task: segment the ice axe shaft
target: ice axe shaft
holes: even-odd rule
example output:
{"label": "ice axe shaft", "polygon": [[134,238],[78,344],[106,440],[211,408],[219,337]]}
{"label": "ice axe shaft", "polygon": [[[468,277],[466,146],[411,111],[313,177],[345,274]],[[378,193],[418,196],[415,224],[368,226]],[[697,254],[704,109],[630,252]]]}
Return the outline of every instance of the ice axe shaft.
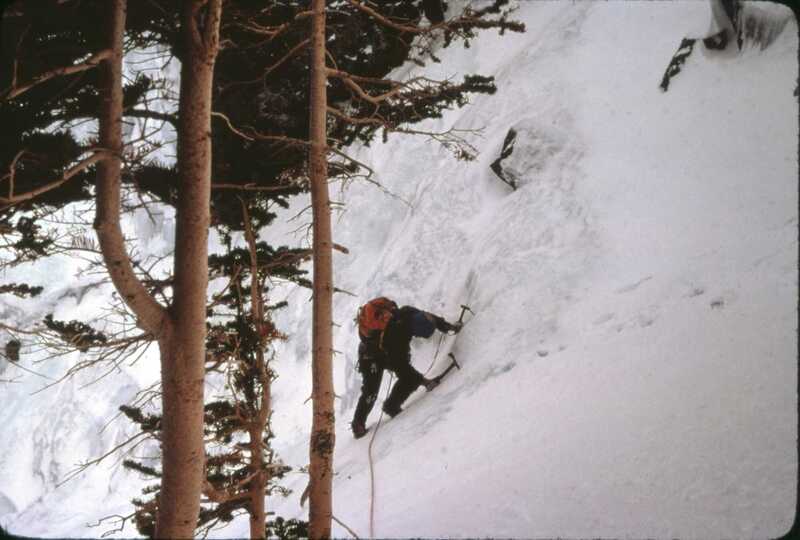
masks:
{"label": "ice axe shaft", "polygon": [[437,381],[441,381],[454,367],[459,369],[461,369],[453,353],[448,354],[452,361],[450,365],[446,368],[444,372],[443,372],[434,379]]}
{"label": "ice axe shaft", "polygon": [[447,355],[451,358],[452,362],[451,366],[455,365],[453,366],[457,367],[460,371],[461,368],[459,364],[456,359],[455,355],[451,352]]}
{"label": "ice axe shaft", "polygon": [[[468,311],[474,315],[474,312],[467,305],[461,304],[461,311],[460,315],[456,324],[462,327],[464,314]],[[442,333],[439,339],[433,359],[431,366],[427,369],[430,370],[438,357],[440,349],[445,337],[445,333]]]}

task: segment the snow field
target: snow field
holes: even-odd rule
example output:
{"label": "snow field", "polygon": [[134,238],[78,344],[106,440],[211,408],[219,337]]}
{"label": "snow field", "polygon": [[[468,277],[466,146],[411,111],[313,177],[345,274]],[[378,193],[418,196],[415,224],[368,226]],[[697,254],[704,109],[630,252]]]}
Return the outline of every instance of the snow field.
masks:
{"label": "snow field", "polygon": [[[601,4],[523,3],[518,14],[530,27],[525,36],[483,37],[472,53],[444,52],[446,68],[483,70],[497,75],[499,91],[447,116],[438,126],[483,127],[478,161],[457,164],[429,142],[395,141],[364,151],[383,185],[408,199],[414,208],[383,198],[367,187],[353,187],[335,238],[350,246],[352,236],[372,235],[363,252],[337,258],[337,282],[359,298],[339,298],[336,312],[343,320],[360,302],[380,293],[454,318],[462,301],[478,313],[453,348],[463,367],[431,395],[414,394],[404,415],[380,427],[373,450],[376,471],[375,532],[376,536],[607,537],[707,538],[779,536],[793,523],[796,469],[797,134],[794,90],[797,73],[793,27],[766,51],[748,48],[737,54],[712,54],[699,44],[666,94],[657,87],[667,62],[696,18],[709,16],[707,3],[627,3]],[[347,429],[361,381],[354,370],[356,337],[348,320],[335,339],[343,357],[336,387],[344,389],[340,407],[335,513],[359,534],[368,534],[370,492],[366,442],[352,440]],[[513,193],[488,170],[510,126],[519,132],[510,165],[522,175],[522,187]],[[435,343],[418,344],[414,365],[426,370]]]}

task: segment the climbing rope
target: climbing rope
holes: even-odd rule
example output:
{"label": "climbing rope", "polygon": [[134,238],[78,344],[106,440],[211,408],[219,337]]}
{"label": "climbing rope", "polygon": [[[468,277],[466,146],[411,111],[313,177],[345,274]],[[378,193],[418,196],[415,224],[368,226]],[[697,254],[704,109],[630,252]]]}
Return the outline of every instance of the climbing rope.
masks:
{"label": "climbing rope", "polygon": [[[373,431],[368,448],[368,455],[370,475],[370,498],[369,521],[369,534],[370,538],[375,538],[374,529],[374,513],[375,491],[375,485],[374,464],[372,456],[372,448],[384,414],[382,409],[381,413]],[[442,334],[436,349],[436,353],[431,364],[423,375],[426,375],[431,370],[439,353],[439,350],[446,334]],[[457,322],[463,325],[463,318],[466,311],[475,314],[467,305],[461,305],[462,310]],[[384,400],[387,399],[393,382],[394,375],[391,373]]]}
{"label": "climbing rope", "polygon": [[[369,520],[369,533],[370,538],[375,538],[374,529],[374,510],[375,492],[374,469],[374,465],[372,455],[372,447],[382,420],[384,413],[383,409],[381,409],[381,413],[372,434],[368,448],[368,456],[370,469],[370,497]],[[389,382],[384,400],[388,398],[389,392],[391,388],[394,376],[391,373]]]}
{"label": "climbing rope", "polygon": [[332,519],[337,523],[347,530],[356,540],[360,540],[360,538],[350,527],[333,515],[331,515]]}

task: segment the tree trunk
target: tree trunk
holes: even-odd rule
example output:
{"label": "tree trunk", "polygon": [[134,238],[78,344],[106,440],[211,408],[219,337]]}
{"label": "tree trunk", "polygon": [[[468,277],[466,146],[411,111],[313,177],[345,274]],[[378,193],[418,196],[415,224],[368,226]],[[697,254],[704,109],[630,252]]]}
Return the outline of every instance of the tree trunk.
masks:
{"label": "tree trunk", "polygon": [[126,249],[120,225],[120,206],[121,156],[124,149],[121,130],[123,107],[122,74],[123,40],[126,16],[126,0],[114,0],[107,3],[107,32],[111,56],[99,65],[101,104],[98,117],[100,146],[107,152],[107,157],[98,163],[97,170],[96,203],[96,215],[94,225],[105,264],[114,285],[126,303],[136,315],[138,325],[158,338],[168,323],[167,311],[150,295],[135,275],[132,264]]}
{"label": "tree trunk", "polygon": [[265,506],[266,488],[268,479],[264,470],[265,465],[263,459],[262,440],[264,432],[264,426],[255,421],[249,431],[251,458],[251,470],[255,475],[250,483],[250,538],[257,540],[266,539],[266,510]]}
{"label": "tree trunk", "polygon": [[[126,11],[125,0],[109,1],[108,33],[113,54],[100,65],[102,81],[99,133],[100,145],[110,153],[98,166],[96,229],[105,264],[116,288],[136,316],[138,324],[158,340],[161,354],[163,411],[162,426],[163,473],[156,528],[156,538],[188,538],[193,536],[199,513],[202,482],[204,477],[203,404],[207,271],[207,232],[209,224],[210,175],[210,124],[211,84],[218,43],[220,0],[200,1],[186,3],[183,15],[183,28],[186,50],[182,71],[178,139],[178,165],[180,177],[177,214],[174,303],[171,315],[155,301],[134,274],[120,227],[120,158],[123,148],[121,131],[122,111],[122,48]],[[201,17],[205,20],[201,28],[198,23]]]}
{"label": "tree trunk", "polygon": [[311,143],[309,162],[313,219],[313,319],[312,344],[312,391],[313,413],[311,438],[310,443],[309,536],[313,539],[329,538],[331,533],[332,505],[333,452],[335,442],[334,423],[334,399],[332,365],[332,253],[331,220],[328,189],[327,164],[326,116],[327,112],[325,52],[325,0],[312,0],[310,118],[310,135]]}
{"label": "tree trunk", "polygon": [[250,502],[250,538],[259,540],[266,537],[266,509],[265,505],[266,489],[269,479],[269,471],[266,469],[263,450],[264,446],[263,440],[271,412],[271,381],[265,359],[264,350],[268,340],[264,316],[264,305],[259,278],[256,238],[252,229],[250,217],[246,204],[242,201],[245,232],[250,258],[251,282],[251,320],[260,339],[256,355],[257,386],[261,387],[261,397],[257,409],[251,412],[251,421],[249,429],[249,444],[251,457],[250,468],[253,478],[249,484]]}
{"label": "tree trunk", "polygon": [[199,514],[201,490],[205,474],[205,460],[203,435],[206,320],[206,296],[208,276],[207,239],[210,222],[211,144],[210,123],[213,71],[218,48],[221,0],[194,0],[184,2],[181,17],[181,32],[185,54],[182,59],[177,150],[177,163],[179,179],[176,219],[176,238],[174,268],[174,292],[170,330],[160,339],[163,413],[162,425],[163,473],[156,528],[156,538],[188,538],[193,536]]}

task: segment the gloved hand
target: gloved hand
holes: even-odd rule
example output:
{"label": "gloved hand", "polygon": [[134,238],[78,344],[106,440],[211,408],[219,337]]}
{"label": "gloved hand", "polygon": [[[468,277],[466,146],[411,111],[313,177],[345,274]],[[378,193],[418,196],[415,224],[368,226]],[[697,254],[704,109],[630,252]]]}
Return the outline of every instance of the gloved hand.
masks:
{"label": "gloved hand", "polygon": [[448,332],[452,332],[455,334],[459,333],[462,328],[463,324],[463,323],[458,322],[454,323],[450,323],[445,321],[446,330],[444,331]]}
{"label": "gloved hand", "polygon": [[434,316],[436,324],[436,328],[440,331],[446,333],[450,332],[457,333],[461,330],[463,324],[459,322],[454,323],[450,323],[446,321],[443,317]]}

